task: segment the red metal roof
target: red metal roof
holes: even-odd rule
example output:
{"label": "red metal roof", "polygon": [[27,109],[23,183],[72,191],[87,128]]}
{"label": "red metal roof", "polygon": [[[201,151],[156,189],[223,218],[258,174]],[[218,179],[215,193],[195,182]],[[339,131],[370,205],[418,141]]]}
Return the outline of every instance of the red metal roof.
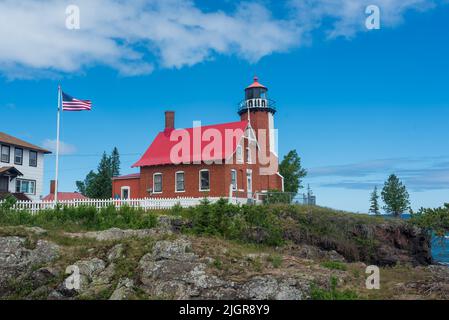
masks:
{"label": "red metal roof", "polygon": [[254,78],[254,82],[249,86],[245,89],[246,91],[246,89],[255,88],[262,88],[267,89],[267,87],[266,87],[260,83],[258,82],[258,78],[256,75]]}
{"label": "red metal roof", "polygon": [[136,179],[140,178],[140,173],[136,173],[134,174],[130,174],[121,176],[113,177],[112,180],[119,180],[132,179]]}
{"label": "red metal roof", "polygon": [[[241,139],[248,124],[248,120],[236,122],[205,126],[195,128],[168,130],[160,132],[156,137],[153,142],[138,162],[132,166],[137,167],[186,163],[191,163],[195,161],[211,161],[228,159],[233,155],[237,146]],[[184,140],[189,142],[188,150],[185,154],[181,152],[176,155],[177,159],[171,159],[170,155],[174,147],[184,138]],[[216,134],[220,136],[220,140],[221,150],[213,150],[212,146]],[[205,131],[213,137],[206,138],[204,135]],[[194,147],[194,137],[199,148]],[[226,148],[226,141],[229,140],[230,147]],[[199,134],[203,135],[203,138],[198,139]],[[170,136],[174,141],[171,141]]]}
{"label": "red metal roof", "polygon": [[[71,200],[79,200],[88,199],[88,198],[81,194],[76,192],[58,192],[58,201]],[[45,201],[53,201],[54,199],[54,194],[49,194],[42,199]]]}

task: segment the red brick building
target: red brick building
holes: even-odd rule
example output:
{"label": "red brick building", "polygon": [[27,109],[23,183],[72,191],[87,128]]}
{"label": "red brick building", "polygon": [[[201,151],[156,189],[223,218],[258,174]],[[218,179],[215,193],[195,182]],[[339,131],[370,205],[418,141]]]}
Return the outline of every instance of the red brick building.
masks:
{"label": "red brick building", "polygon": [[278,170],[278,160],[274,122],[275,109],[274,102],[267,97],[267,88],[258,82],[257,76],[252,84],[245,89],[245,98],[240,104],[238,110],[240,121],[215,125],[201,126],[185,129],[175,129],[175,114],[171,111],[165,112],[165,128],[157,136],[144,154],[133,166],[140,169],[140,173],[113,178],[113,198],[135,198],[158,197],[168,198],[185,197],[225,197],[254,198],[269,190],[283,190],[283,179]]}

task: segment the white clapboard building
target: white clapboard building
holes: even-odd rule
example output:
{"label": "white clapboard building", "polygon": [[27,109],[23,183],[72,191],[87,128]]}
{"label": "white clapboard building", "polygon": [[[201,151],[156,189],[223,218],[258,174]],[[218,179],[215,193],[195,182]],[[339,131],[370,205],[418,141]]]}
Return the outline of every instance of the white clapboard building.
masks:
{"label": "white clapboard building", "polygon": [[0,131],[0,199],[7,194],[12,194],[17,198],[21,200],[30,200],[35,201],[41,199],[43,192],[44,166],[44,155],[52,152],[12,136]]}

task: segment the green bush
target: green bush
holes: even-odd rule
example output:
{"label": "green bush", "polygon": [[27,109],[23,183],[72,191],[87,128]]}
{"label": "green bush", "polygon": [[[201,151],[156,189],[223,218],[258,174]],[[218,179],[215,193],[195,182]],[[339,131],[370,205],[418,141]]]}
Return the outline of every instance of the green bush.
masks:
{"label": "green bush", "polygon": [[321,264],[322,267],[333,270],[340,270],[345,271],[347,270],[347,266],[344,263],[336,261],[326,261]]}
{"label": "green bush", "polygon": [[416,213],[412,213],[411,217],[410,222],[434,234],[439,237],[444,237],[449,231],[449,203],[445,203],[443,207],[432,209],[428,209],[422,208]]}
{"label": "green bush", "polygon": [[3,201],[1,205],[0,206],[0,214],[6,213],[8,211],[12,208],[17,201],[16,198],[10,195],[8,195]]}
{"label": "green bush", "polygon": [[277,190],[269,190],[267,194],[265,195],[263,199],[263,203],[267,205],[270,204],[289,204],[292,202],[294,195],[293,193],[282,192]]}
{"label": "green bush", "polygon": [[312,283],[310,295],[312,300],[353,300],[358,299],[357,293],[351,290],[344,290],[342,291],[337,289],[338,278],[331,276],[329,283],[329,288],[321,288]]}
{"label": "green bush", "polygon": [[283,243],[281,226],[278,218],[269,210],[265,207],[261,206],[241,206],[230,204],[225,199],[221,199],[213,204],[204,199],[198,206],[187,209],[182,215],[189,219],[191,225],[190,232],[197,234],[221,236],[228,239],[235,240],[246,241],[271,245],[278,245]]}
{"label": "green bush", "polygon": [[39,226],[45,228],[60,228],[71,231],[82,230],[104,230],[112,227],[137,229],[150,228],[154,227],[157,222],[156,216],[141,209],[137,209],[125,206],[118,209],[113,206],[97,210],[95,207],[83,206],[74,208],[65,207],[48,210],[43,210],[33,214],[27,211],[22,211],[2,210],[2,215],[0,215],[0,224],[5,225],[20,225]]}
{"label": "green bush", "polygon": [[283,258],[279,255],[271,255],[266,259],[271,263],[274,268],[278,268],[282,265],[283,261]]}

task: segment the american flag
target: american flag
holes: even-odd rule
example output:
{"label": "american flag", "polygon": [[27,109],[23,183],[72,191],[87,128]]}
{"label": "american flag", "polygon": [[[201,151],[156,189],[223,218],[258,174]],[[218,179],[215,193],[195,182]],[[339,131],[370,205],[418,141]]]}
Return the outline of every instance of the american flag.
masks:
{"label": "american flag", "polygon": [[63,92],[62,93],[62,107],[63,111],[83,111],[85,110],[90,111],[92,108],[92,102],[89,100],[81,100],[74,98],[67,94]]}

